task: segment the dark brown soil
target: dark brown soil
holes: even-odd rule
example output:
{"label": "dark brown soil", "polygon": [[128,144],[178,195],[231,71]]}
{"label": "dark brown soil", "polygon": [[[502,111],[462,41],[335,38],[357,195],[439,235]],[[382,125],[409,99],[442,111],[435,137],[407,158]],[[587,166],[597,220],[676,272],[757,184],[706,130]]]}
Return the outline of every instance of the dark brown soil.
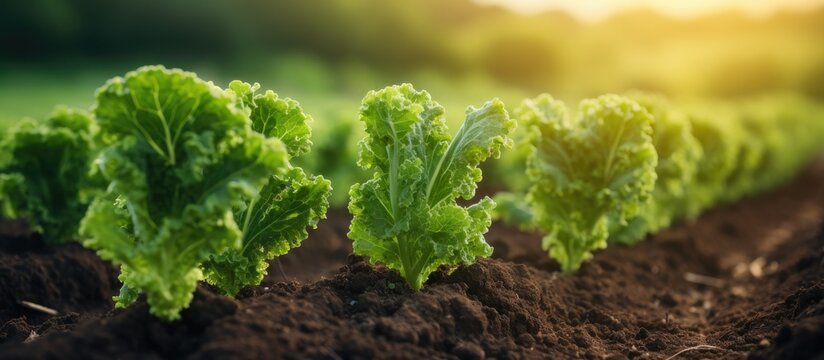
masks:
{"label": "dark brown soil", "polygon": [[[709,212],[691,224],[679,225],[631,248],[615,246],[599,253],[575,275],[557,274],[558,266],[540,250],[540,236],[495,224],[486,238],[496,247],[493,259],[435,274],[421,292],[412,292],[396,274],[381,267],[371,268],[361,258],[345,256],[350,248],[345,236],[348,218],[344,211],[333,212],[297,251],[282,259],[283,270],[291,281],[285,282],[274,264],[264,284],[244,290],[237,300],[216,295],[206,287],[199,288],[193,303],[178,323],[166,324],[149,317],[145,304],[111,312],[95,320],[60,321],[53,319],[43,325],[70,331],[50,331],[30,344],[19,344],[21,335],[0,345],[0,358],[314,358],[323,359],[408,358],[413,359],[554,358],[665,359],[683,351],[677,358],[824,359],[824,166],[818,164],[778,191]],[[13,319],[4,328],[17,328]]]}
{"label": "dark brown soil", "polygon": [[[0,227],[0,325],[0,342],[18,342],[28,338],[33,333],[38,334],[54,330],[63,330],[85,318],[101,316],[112,304],[111,298],[119,286],[114,268],[101,260],[92,252],[82,248],[78,243],[51,247],[47,246],[39,235],[30,233],[22,222],[2,221]],[[41,305],[57,312],[55,316],[33,309],[25,303]]]}
{"label": "dark brown soil", "polygon": [[263,283],[268,284],[284,281],[284,274],[287,280],[294,280],[302,282],[309,282],[334,275],[338,269],[345,265],[347,256],[351,253],[352,249],[351,241],[346,238],[351,218],[345,209],[330,209],[327,215],[327,219],[321,221],[317,229],[310,230],[310,237],[298,248],[293,250],[286,256],[280,257],[280,263],[284,271],[280,273],[277,262],[272,265]]}

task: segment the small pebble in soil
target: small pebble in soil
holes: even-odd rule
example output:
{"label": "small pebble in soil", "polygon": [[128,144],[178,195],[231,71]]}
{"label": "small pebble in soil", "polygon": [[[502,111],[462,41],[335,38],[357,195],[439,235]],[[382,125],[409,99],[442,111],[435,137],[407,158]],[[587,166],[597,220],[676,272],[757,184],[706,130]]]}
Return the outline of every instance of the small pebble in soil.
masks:
{"label": "small pebble in soil", "polygon": [[646,339],[649,335],[649,331],[645,328],[641,327],[635,336],[635,339],[640,340]]}
{"label": "small pebble in soil", "polygon": [[39,337],[39,335],[36,331],[32,330],[31,331],[29,335],[23,342],[24,343],[29,343],[35,340]]}
{"label": "small pebble in soil", "polygon": [[630,359],[633,359],[638,357],[642,355],[642,352],[638,351],[637,348],[636,349],[634,345],[633,348],[627,353],[627,357]]}

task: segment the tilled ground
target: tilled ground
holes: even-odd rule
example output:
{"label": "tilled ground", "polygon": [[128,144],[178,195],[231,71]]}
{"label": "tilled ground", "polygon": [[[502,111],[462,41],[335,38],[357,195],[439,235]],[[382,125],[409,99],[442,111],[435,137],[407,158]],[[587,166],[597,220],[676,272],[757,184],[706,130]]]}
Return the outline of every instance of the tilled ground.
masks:
{"label": "tilled ground", "polygon": [[[347,256],[351,247],[345,236],[349,220],[345,211],[333,211],[300,249],[281,259],[261,286],[248,288],[235,300],[218,295],[203,285],[180,322],[167,325],[148,316],[145,304],[140,303],[128,309],[111,311],[109,297],[117,288],[112,269],[75,245],[51,249],[24,249],[5,246],[0,253],[0,317],[0,358],[308,358],[331,359],[382,358],[608,358],[612,359],[635,358],[665,359],[679,353],[678,359],[707,358],[804,359],[824,356],[824,165],[813,166],[785,188],[712,211],[692,223],[679,225],[631,248],[615,246],[600,252],[575,275],[562,274],[540,249],[540,237],[495,223],[487,237],[496,249],[493,259],[434,274],[422,292],[412,292],[396,274],[381,267],[373,268],[360,258]],[[50,316],[21,306],[20,299],[58,309],[58,316]],[[5,240],[26,238],[19,231]]]}

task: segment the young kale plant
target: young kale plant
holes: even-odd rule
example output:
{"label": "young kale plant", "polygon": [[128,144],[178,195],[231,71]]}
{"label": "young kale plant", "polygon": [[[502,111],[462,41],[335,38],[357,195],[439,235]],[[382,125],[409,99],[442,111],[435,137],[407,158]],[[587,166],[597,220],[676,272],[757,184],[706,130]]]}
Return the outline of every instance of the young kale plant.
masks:
{"label": "young kale plant", "polygon": [[633,93],[628,96],[637,102],[653,116],[653,144],[659,157],[656,168],[657,180],[652,194],[636,216],[630,219],[623,225],[618,221],[611,222],[610,241],[627,244],[632,244],[641,240],[649,233],[655,233],[670,226],[674,220],[684,217],[687,211],[684,200],[696,176],[697,165],[702,155],[700,143],[692,136],[691,125],[685,114],[677,111],[661,96],[641,93]]}
{"label": "young kale plant", "polygon": [[493,252],[482,236],[491,224],[491,212],[495,203],[488,197],[469,207],[458,206],[456,198],[471,199],[482,174],[478,165],[490,156],[498,158],[502,146],[510,146],[509,136],[515,126],[500,101],[493,100],[478,108],[468,107],[464,122],[453,138],[449,136],[444,121],[444,109],[424,91],[416,91],[409,83],[368,93],[363,101],[359,116],[366,126],[367,136],[362,140],[359,165],[374,172],[373,179],[351,186],[349,211],[354,215],[349,234],[356,254],[368,256],[372,262],[379,262],[399,272],[414,289],[420,289],[430,274],[441,265],[454,266],[463,263],[471,263],[479,256],[487,257]]}
{"label": "young kale plant", "polygon": [[820,153],[822,148],[820,140],[824,130],[824,121],[820,121],[822,113],[816,113],[816,106],[805,100],[792,96],[773,96],[757,98],[744,104],[740,117],[742,125],[749,134],[748,143],[756,139],[760,140],[763,154],[758,165],[751,173],[747,174],[748,179],[742,184],[747,195],[756,194],[775,187],[793,177],[800,168],[808,164],[812,157]]}
{"label": "young kale plant", "polygon": [[[330,182],[322,177],[308,177],[302,169],[285,166],[272,175],[259,194],[245,201],[242,205],[234,209],[234,216],[242,232],[240,248],[229,248],[222,253],[211,257],[203,266],[206,280],[228,295],[233,296],[244,286],[259,284],[267,272],[268,260],[285,254],[300,244],[308,236],[307,227],[316,225],[319,219],[325,216],[331,191]],[[309,124],[312,119],[305,114],[297,102],[291,99],[281,99],[272,91],[256,94],[260,86],[236,81],[230,84],[229,91],[240,99],[240,105],[250,111],[252,129],[268,138],[280,139],[285,145],[290,158],[309,152],[311,131]]]}
{"label": "young kale plant", "polygon": [[696,176],[693,183],[690,187],[688,196],[684,198],[688,217],[693,218],[722,201],[727,190],[727,182],[735,172],[741,151],[741,142],[744,141],[742,129],[733,114],[728,111],[715,107],[711,109],[693,109],[688,112],[693,135],[700,144],[704,155],[698,159]]}
{"label": "young kale plant", "polygon": [[527,99],[517,111],[520,120],[531,127],[534,151],[528,160],[528,173],[533,183],[527,199],[533,209],[536,226],[546,233],[542,244],[550,256],[558,261],[564,271],[575,271],[592,256],[591,251],[607,247],[610,220],[626,224],[626,220],[636,215],[651,193],[655,184],[657,156],[652,140],[652,119],[648,112],[635,102],[615,95],[608,95],[581,102],[577,118],[569,117],[565,105],[545,94],[535,99]]}
{"label": "young kale plant", "polygon": [[117,306],[124,307],[134,302],[140,293],[145,293],[152,314],[166,320],[178,319],[180,310],[188,306],[197,283],[203,276],[200,265],[215,255],[240,246],[243,232],[233,216],[233,211],[248,206],[246,202],[257,197],[272,175],[288,170],[288,152],[283,142],[252,131],[248,109],[238,105],[236,96],[198,78],[192,73],[155,66],[148,66],[112,79],[98,91],[94,112],[106,147],[97,161],[109,185],[106,193],[94,201],[81,225],[81,232],[89,237],[83,244],[97,250],[99,255],[120,265],[123,286],[116,300]]}
{"label": "young kale plant", "polygon": [[63,243],[75,239],[80,221],[85,214],[98,180],[91,172],[95,149],[93,124],[90,116],[85,112],[63,108],[58,108],[46,121],[24,120],[11,130],[0,144],[0,150],[6,157],[0,161],[0,203],[3,207],[2,212],[5,217],[27,219],[35,231],[42,233],[45,240],[51,244]]}

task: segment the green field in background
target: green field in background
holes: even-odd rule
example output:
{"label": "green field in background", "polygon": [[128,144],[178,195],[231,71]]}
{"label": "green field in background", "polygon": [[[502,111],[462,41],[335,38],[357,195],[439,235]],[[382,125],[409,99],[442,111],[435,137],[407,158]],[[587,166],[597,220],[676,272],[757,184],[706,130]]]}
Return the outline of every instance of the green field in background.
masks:
{"label": "green field in background", "polygon": [[[287,56],[273,59],[261,64],[216,67],[202,64],[179,64],[174,61],[159,64],[196,72],[201,77],[225,88],[231,80],[237,79],[248,82],[259,82],[264,90],[273,90],[281,96],[290,97],[300,102],[309,115],[313,116],[318,127],[325,123],[356,119],[361,100],[368,91],[389,85],[407,82],[413,83],[417,88],[426,89],[447,108],[447,117],[450,123],[462,121],[464,109],[470,105],[479,106],[485,101],[495,97],[513,103],[527,96],[528,92],[509,86],[502,85],[480,75],[455,78],[436,72],[422,71],[406,74],[385,75],[357,65],[350,65],[331,67],[305,56]],[[24,117],[44,118],[58,105],[87,109],[94,103],[95,91],[113,76],[120,76],[140,65],[123,63],[102,65],[82,64],[66,67],[46,65],[36,66],[23,66],[5,65],[5,73],[0,73],[0,129],[7,128]]]}

